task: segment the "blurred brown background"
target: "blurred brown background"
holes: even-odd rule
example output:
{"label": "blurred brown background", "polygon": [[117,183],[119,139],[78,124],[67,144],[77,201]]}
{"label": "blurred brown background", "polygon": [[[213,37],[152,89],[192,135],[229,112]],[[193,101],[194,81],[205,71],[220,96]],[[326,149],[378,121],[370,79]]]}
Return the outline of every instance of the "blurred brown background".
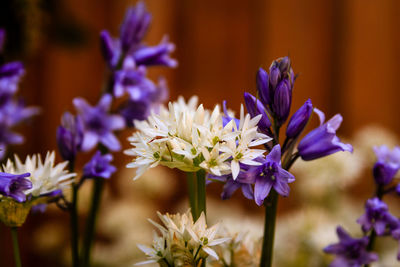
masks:
{"label": "blurred brown background", "polygon": [[[146,4],[153,17],[152,25],[146,40],[150,44],[157,44],[166,33],[177,48],[173,56],[180,62],[177,69],[158,68],[150,70],[150,77],[165,76],[168,81],[172,100],[181,94],[187,98],[196,93],[208,108],[227,99],[230,108],[238,112],[244,91],[255,92],[255,73],[260,66],[268,68],[273,59],[287,55],[291,57],[294,71],[300,75],[295,84],[292,111],[296,110],[307,98],[311,98],[315,106],[326,112],[328,118],[339,112],[345,118],[338,135],[350,136],[362,126],[373,123],[378,124],[395,132],[400,130],[398,101],[399,97],[397,77],[400,66],[400,2],[396,0],[317,0],[295,1],[190,0],[146,0]],[[23,129],[27,143],[13,149],[22,155],[56,149],[55,133],[62,113],[66,110],[73,111],[72,99],[77,96],[87,98],[90,103],[96,103],[104,77],[105,65],[100,54],[98,33],[103,29],[107,29],[116,36],[126,7],[136,1],[77,0],[61,1],[8,1],[0,4],[1,26],[8,28],[10,59],[20,59],[25,62],[27,72],[20,89],[28,104],[42,107],[42,114],[35,119],[33,124]],[[29,234],[45,220],[68,219],[66,215],[59,211],[29,219],[20,234],[24,266],[59,266],[56,258],[33,252]],[[7,248],[11,239],[6,229],[1,228],[0,266],[12,266],[11,251]],[[184,189],[183,184],[176,189],[168,203],[173,202]],[[122,167],[130,160],[121,154],[116,156],[118,164]],[[211,190],[219,194],[220,187]],[[123,137],[124,147],[129,146]],[[118,195],[118,188],[111,191]]]}

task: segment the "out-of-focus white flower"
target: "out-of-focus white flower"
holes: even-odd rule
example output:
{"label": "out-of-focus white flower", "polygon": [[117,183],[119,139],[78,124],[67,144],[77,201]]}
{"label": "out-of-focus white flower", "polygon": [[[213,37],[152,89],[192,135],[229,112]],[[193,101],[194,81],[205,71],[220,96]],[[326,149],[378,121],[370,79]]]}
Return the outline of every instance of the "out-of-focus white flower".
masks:
{"label": "out-of-focus white flower", "polygon": [[69,173],[65,168],[69,162],[67,161],[55,165],[55,152],[47,152],[44,162],[42,160],[40,154],[27,157],[23,164],[17,155],[15,155],[15,164],[9,159],[5,165],[3,165],[3,171],[9,173],[16,174],[29,173],[32,175],[28,178],[32,183],[32,188],[25,191],[25,195],[31,194],[35,197],[50,194],[58,190],[62,190],[70,185],[74,181],[75,173]]}
{"label": "out-of-focus white flower", "polygon": [[272,138],[257,132],[257,124],[260,119],[261,115],[251,119],[249,114],[244,115],[243,106],[241,110],[240,122],[238,127],[233,119],[223,126],[222,114],[218,105],[212,110],[204,109],[203,105],[197,105],[198,100],[195,95],[186,103],[181,96],[177,102],[169,102],[168,109],[161,107],[159,114],[152,113],[146,121],[135,121],[136,132],[128,139],[134,147],[125,151],[125,153],[134,157],[133,161],[126,166],[130,168],[137,168],[135,179],[142,175],[146,170],[160,164],[172,168],[177,168],[189,172],[195,172],[202,169],[215,175],[219,175],[232,173],[235,179],[239,172],[239,162],[254,165],[260,165],[254,159],[263,154],[265,150],[251,148],[267,142]]}
{"label": "out-of-focus white flower", "polygon": [[[163,215],[158,213],[163,225],[161,225],[151,220],[149,221],[160,231],[161,235],[155,235],[151,247],[142,245],[138,245],[139,249],[143,251],[148,256],[148,260],[137,264],[140,265],[150,263],[168,263],[167,266],[198,266],[198,264],[206,260],[209,255],[218,260],[218,256],[214,249],[212,248],[230,240],[230,238],[222,237],[217,238],[218,235],[219,223],[209,228],[207,226],[204,213],[202,213],[198,220],[194,223],[190,210],[184,214],[179,214],[173,215],[167,214]],[[189,264],[187,265],[179,265],[181,264]]]}

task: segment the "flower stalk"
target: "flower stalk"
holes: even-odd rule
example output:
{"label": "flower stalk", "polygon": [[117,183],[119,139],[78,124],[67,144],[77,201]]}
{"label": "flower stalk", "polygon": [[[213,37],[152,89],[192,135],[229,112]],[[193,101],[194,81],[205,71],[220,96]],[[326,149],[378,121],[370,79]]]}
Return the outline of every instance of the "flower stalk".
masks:
{"label": "flower stalk", "polygon": [[277,209],[278,200],[278,196],[279,196],[275,190],[272,190],[266,200],[264,204],[265,208],[265,216],[264,233],[263,238],[262,253],[260,263],[260,267],[268,267],[272,266],[273,251],[274,241],[275,226]]}
{"label": "flower stalk", "polygon": [[18,238],[18,231],[17,233],[18,227],[11,227],[12,240],[13,244],[14,257],[15,261],[15,265],[16,267],[20,267],[22,266],[21,263],[19,247]]}
{"label": "flower stalk", "polygon": [[196,173],[192,172],[188,172],[187,175],[188,190],[189,198],[189,202],[191,209],[192,216],[195,221],[199,218],[202,212],[206,213],[206,187],[205,176],[206,174],[204,170],[200,170]]}

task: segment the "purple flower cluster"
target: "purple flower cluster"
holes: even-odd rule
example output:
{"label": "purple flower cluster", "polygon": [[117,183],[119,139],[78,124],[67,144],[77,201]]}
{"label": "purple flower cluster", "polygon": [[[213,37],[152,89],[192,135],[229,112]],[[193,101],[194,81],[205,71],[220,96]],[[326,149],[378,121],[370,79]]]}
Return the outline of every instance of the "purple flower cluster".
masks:
{"label": "purple flower cluster", "polygon": [[[264,145],[270,154],[263,158],[259,158],[260,166],[248,166],[241,164],[241,168],[238,178],[234,180],[230,175],[217,178],[211,175],[209,180],[217,180],[225,183],[221,198],[229,198],[238,188],[242,188],[242,192],[247,198],[255,199],[256,204],[262,205],[272,189],[285,198],[289,193],[290,189],[288,183],[295,181],[294,176],[287,171],[299,156],[304,160],[313,160],[341,151],[353,151],[352,145],[341,142],[336,133],[343,118],[338,114],[326,122],[324,113],[313,107],[311,100],[307,100],[289,119],[294,83],[296,79],[288,57],[283,57],[273,62],[269,69],[269,73],[261,67],[256,74],[257,93],[258,99],[252,94],[245,92],[244,97],[246,108],[251,117],[262,116],[257,125],[259,131],[274,138],[273,143]],[[297,148],[297,152],[293,153],[300,136],[303,132],[310,118],[313,111],[319,116],[321,122],[320,126],[312,130],[299,141]],[[281,146],[279,141],[280,129],[287,121],[285,142]],[[227,123],[233,119],[228,113],[224,102],[224,111],[223,124]]]}
{"label": "purple flower cluster", "polygon": [[[359,223],[364,234],[364,238],[359,239],[353,239],[338,227],[338,234],[341,241],[337,244],[331,245],[324,249],[325,252],[338,255],[330,266],[360,266],[379,260],[376,254],[372,253],[375,236],[381,237],[384,236],[390,236],[399,242],[399,250],[397,258],[400,262],[400,219],[390,213],[388,205],[383,201],[383,197],[387,194],[392,193],[398,194],[399,184],[392,186],[393,179],[400,168],[400,148],[396,147],[392,150],[385,146],[374,147],[374,149],[377,159],[373,167],[373,174],[376,187],[376,192],[375,196],[367,200],[365,206],[365,213],[357,219],[357,223]],[[351,242],[355,242],[359,241],[351,246]]]}
{"label": "purple flower cluster", "polygon": [[[0,65],[0,159],[4,158],[8,145],[20,144],[24,142],[23,136],[13,131],[13,128],[26,121],[30,118],[38,113],[39,109],[35,107],[26,107],[24,101],[16,95],[19,83],[25,71],[22,63],[17,61],[13,62],[10,62]],[[5,41],[5,31],[0,28],[0,54],[2,54]]]}
{"label": "purple flower cluster", "polygon": [[174,44],[170,43],[166,35],[157,46],[147,46],[143,41],[151,22],[151,14],[147,11],[144,2],[138,2],[137,6],[129,8],[121,25],[119,38],[113,38],[108,31],[104,30],[100,35],[102,51],[103,56],[107,63],[112,74],[112,92],[115,97],[120,97],[127,94],[129,97],[121,107],[120,112],[125,119],[128,126],[133,126],[133,120],[137,119],[141,120],[147,116],[152,108],[167,99],[168,93],[165,80],[160,78],[158,85],[146,77],[146,68],[153,66],[177,67],[177,61],[169,57],[175,48]]}

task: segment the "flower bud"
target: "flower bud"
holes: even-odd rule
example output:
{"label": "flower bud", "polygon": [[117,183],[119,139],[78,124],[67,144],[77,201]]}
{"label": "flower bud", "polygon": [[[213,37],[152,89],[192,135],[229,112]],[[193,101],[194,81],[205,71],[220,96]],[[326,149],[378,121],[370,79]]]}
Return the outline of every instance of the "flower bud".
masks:
{"label": "flower bud", "polygon": [[271,97],[271,93],[269,87],[269,78],[268,74],[263,68],[259,68],[258,72],[257,70],[256,81],[258,93],[260,97],[261,102],[266,106],[270,105],[272,101]]}
{"label": "flower bud", "polygon": [[290,86],[289,81],[286,79],[280,82],[275,90],[273,108],[274,112],[277,118],[278,124],[282,125],[287,119],[290,112],[291,101],[292,95]]}
{"label": "flower bud", "polygon": [[274,89],[271,91],[275,91],[274,90],[278,84],[279,81],[281,77],[281,73],[278,66],[274,63],[271,65],[270,70],[269,83],[272,89]]}
{"label": "flower bud", "polygon": [[373,175],[376,183],[380,185],[386,185],[390,183],[393,179],[399,169],[399,165],[395,164],[393,164],[377,161],[379,162],[376,162],[373,168]]}
{"label": "flower bud", "polygon": [[262,115],[262,116],[258,124],[259,130],[269,133],[269,128],[271,125],[271,123],[268,117],[260,100],[257,99],[252,95],[246,92],[245,91],[244,96],[246,108],[248,112],[251,116],[252,118],[260,114]]}
{"label": "flower bud", "polygon": [[286,131],[286,136],[289,138],[295,138],[300,135],[303,130],[305,127],[311,115],[312,111],[312,103],[310,99],[308,99],[292,116],[289,121]]}

